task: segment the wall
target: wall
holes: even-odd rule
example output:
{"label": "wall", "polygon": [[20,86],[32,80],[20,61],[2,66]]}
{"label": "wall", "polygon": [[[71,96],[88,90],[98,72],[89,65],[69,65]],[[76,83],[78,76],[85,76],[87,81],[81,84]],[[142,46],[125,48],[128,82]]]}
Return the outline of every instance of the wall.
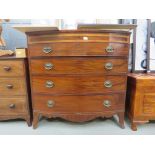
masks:
{"label": "wall", "polygon": [[45,25],[58,26],[60,30],[61,29],[72,29],[76,28],[78,23],[108,23],[112,24],[113,23],[117,24],[118,22],[118,20],[116,19],[88,19],[90,20],[83,19],[52,19],[23,19],[13,19],[8,22],[4,22],[2,25],[3,29],[2,35],[6,43],[6,49],[15,50],[15,48],[25,48],[27,47],[27,43],[26,36],[25,34],[18,31],[12,28],[12,26],[17,25]]}

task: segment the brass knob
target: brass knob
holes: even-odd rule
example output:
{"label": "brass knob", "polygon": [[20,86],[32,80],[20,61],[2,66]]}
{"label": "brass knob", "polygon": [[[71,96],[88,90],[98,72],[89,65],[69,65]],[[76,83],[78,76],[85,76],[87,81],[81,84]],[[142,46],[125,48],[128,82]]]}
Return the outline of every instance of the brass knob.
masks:
{"label": "brass knob", "polygon": [[47,106],[50,108],[52,108],[54,105],[55,104],[54,101],[50,100],[47,101]]}
{"label": "brass knob", "polygon": [[107,52],[109,53],[114,52],[114,48],[111,46],[107,46],[106,51]]}
{"label": "brass knob", "polygon": [[107,100],[104,100],[103,105],[108,108],[111,106],[111,101]]}
{"label": "brass knob", "polygon": [[9,89],[12,89],[13,87],[13,85],[12,84],[8,84],[6,87]]}
{"label": "brass knob", "polygon": [[9,66],[5,66],[2,68],[6,71],[10,71],[11,69],[11,67]]}
{"label": "brass knob", "polygon": [[51,70],[52,69],[54,65],[51,63],[46,63],[45,66],[46,71],[47,70]]}
{"label": "brass knob", "polygon": [[9,107],[10,109],[14,109],[15,108],[15,104],[10,104]]}
{"label": "brass knob", "polygon": [[44,53],[48,53],[52,52],[52,48],[50,47],[44,47],[43,50]]}
{"label": "brass knob", "polygon": [[104,82],[104,86],[107,88],[111,88],[112,86],[112,82],[109,80],[108,80]]}
{"label": "brass knob", "polygon": [[46,81],[46,86],[47,88],[51,88],[54,87],[54,82],[52,81]]}
{"label": "brass knob", "polygon": [[113,64],[109,62],[105,64],[105,69],[108,70],[112,70],[113,68]]}

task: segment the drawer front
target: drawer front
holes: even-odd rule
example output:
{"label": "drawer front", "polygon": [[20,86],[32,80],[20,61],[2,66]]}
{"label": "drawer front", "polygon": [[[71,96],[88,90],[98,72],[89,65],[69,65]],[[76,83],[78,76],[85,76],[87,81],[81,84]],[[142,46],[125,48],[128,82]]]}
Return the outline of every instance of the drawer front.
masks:
{"label": "drawer front", "polygon": [[47,33],[49,32],[39,35],[29,35],[28,40],[28,42],[32,44],[35,43],[55,42],[108,42],[125,43],[129,43],[129,34],[117,33],[108,33],[96,32],[98,33],[90,32],[91,31],[87,32],[82,31],[80,32],[77,31],[63,32],[58,31],[53,33]]}
{"label": "drawer front", "polygon": [[0,76],[9,76],[7,77],[16,76],[23,76],[25,73],[24,66],[24,62],[21,60],[0,60]]}
{"label": "drawer front", "polygon": [[81,96],[51,96],[35,95],[33,99],[34,103],[34,109],[37,110],[44,112],[61,112],[61,113],[65,112],[69,112],[73,113],[80,112],[84,113],[85,112],[106,112],[120,111],[124,111],[124,105],[125,95],[123,94],[115,94],[111,95],[101,95],[85,96],[79,95]]}
{"label": "drawer front", "polygon": [[57,58],[53,57],[54,58],[44,59],[33,59],[30,61],[31,69],[32,74],[52,74],[50,75],[57,74],[102,74],[121,73],[127,73],[127,68],[128,66],[127,59],[119,59],[107,58],[101,57],[103,58],[83,57],[72,57],[68,58],[64,57]]}
{"label": "drawer front", "polygon": [[26,90],[25,79],[23,78],[0,78],[0,96],[3,95],[26,95]]}
{"label": "drawer front", "polygon": [[147,93],[149,94],[145,94],[144,96],[143,103],[143,107],[142,105],[143,109],[143,114],[148,115],[155,115],[155,93]]}
{"label": "drawer front", "polygon": [[56,77],[58,76],[48,77],[47,76],[41,77],[33,76],[32,79],[32,87],[33,93],[38,93],[57,94],[78,94],[101,93],[105,93],[115,91],[125,91],[126,89],[126,76],[82,76],[68,76]]}
{"label": "drawer front", "polygon": [[108,43],[90,42],[85,42],[81,43],[75,42],[65,42],[67,43],[61,42],[56,42],[58,43],[42,44],[33,44],[29,45],[29,55],[30,57],[41,56],[46,56],[44,57],[51,56],[128,56],[128,50],[129,46],[128,44],[116,43]]}
{"label": "drawer front", "polygon": [[27,110],[27,106],[26,108],[27,101],[26,97],[0,97],[0,114],[7,115],[18,113],[25,113]]}

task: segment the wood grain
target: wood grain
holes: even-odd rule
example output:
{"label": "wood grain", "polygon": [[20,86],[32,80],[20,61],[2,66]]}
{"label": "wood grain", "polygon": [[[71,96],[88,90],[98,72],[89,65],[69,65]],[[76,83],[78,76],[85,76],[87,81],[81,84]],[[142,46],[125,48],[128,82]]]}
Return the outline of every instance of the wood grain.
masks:
{"label": "wood grain", "polygon": [[[71,74],[78,74],[76,75],[83,74],[120,74],[126,74],[128,65],[127,64],[127,59],[122,59],[118,58],[118,59],[113,58],[109,58],[99,57],[100,58],[94,57],[52,57],[54,58],[38,59],[34,59],[30,60],[31,71],[33,75],[44,74],[52,75]],[[107,68],[106,70],[106,64],[108,63],[112,63],[112,69],[108,70]],[[45,65],[47,64],[51,64],[52,66],[52,68],[50,69],[46,69]]]}
{"label": "wood grain", "polygon": [[30,100],[29,91],[30,91],[28,83],[28,79],[27,60],[24,58],[17,58],[14,56],[12,57],[6,57],[0,58],[0,120],[5,120],[18,119],[18,118],[26,120],[28,126],[31,126],[30,105]]}
{"label": "wood grain", "polygon": [[[59,31],[44,31],[27,33],[28,41],[28,54],[31,84],[33,108],[33,114],[34,118],[33,123],[33,128],[37,128],[40,116],[51,118],[59,117],[74,122],[82,122],[91,120],[100,117],[111,117],[117,113],[118,119],[118,123],[122,129],[124,126],[124,104],[126,88],[126,79],[128,62],[127,62],[130,40],[130,33],[122,31],[102,30],[63,30]],[[103,106],[103,101],[107,99],[111,101],[111,106],[108,108]],[[113,83],[111,88],[106,88],[104,84],[105,80],[109,80]],[[112,70],[105,70],[105,64],[109,62],[113,64]],[[46,103],[50,100],[54,100],[55,105],[49,108]],[[46,81],[50,82],[54,82],[52,88],[46,88]],[[48,70],[45,68],[45,64],[51,65],[52,63],[52,68]],[[107,52],[107,47],[112,47],[112,52]],[[48,50],[49,53],[44,53]],[[46,51],[43,49],[46,48]]]}
{"label": "wood grain", "polygon": [[[76,42],[88,42],[86,41],[93,42],[110,42],[127,43],[129,42],[129,38],[128,36],[118,35],[111,35],[111,36],[104,34],[63,34],[57,33],[59,34],[55,34],[46,36],[40,36],[38,37],[34,36],[29,39],[30,42],[33,43],[37,43],[35,42],[39,43],[52,42],[73,42],[73,40]],[[87,40],[83,39],[86,37],[87,37]]]}
{"label": "wood grain", "polygon": [[155,76],[150,74],[129,74],[128,78],[127,101],[126,99],[127,105],[127,107],[126,108],[128,116],[131,122],[131,129],[135,131],[137,130],[137,125],[149,122],[149,120],[155,120],[155,92],[155,85],[154,87],[155,80]]}
{"label": "wood grain", "polygon": [[[97,93],[101,93],[114,92],[125,91],[126,87],[126,77],[124,76],[71,76],[55,77],[39,76],[41,77],[33,76],[32,79],[32,89],[33,93],[37,93],[56,94],[82,94]],[[111,81],[113,86],[111,88],[107,88],[103,85],[106,80],[110,80]],[[46,87],[46,83],[47,81],[51,81],[54,82],[54,87],[52,88],[48,88]]]}
{"label": "wood grain", "polygon": [[[68,37],[68,39],[66,38],[64,39],[71,40],[77,40],[76,37],[83,37],[86,36],[90,38],[92,37],[96,37],[95,39],[96,40],[100,40],[97,37],[108,37],[108,38],[107,42],[109,39],[112,41],[116,42],[118,41],[117,39],[120,38],[128,38],[129,41],[130,37],[130,32],[117,30],[118,31],[114,30],[115,31],[111,30],[63,30],[59,31],[43,31],[37,32],[27,33],[28,39],[28,43],[30,44],[35,42],[39,42],[39,44],[41,40],[42,42],[47,41],[52,41],[53,36],[55,38],[57,38],[54,40],[64,40],[63,37]],[[114,40],[111,39],[110,38],[114,38]],[[115,38],[115,37],[119,37],[116,39]],[[80,38],[81,41],[82,38]]]}
{"label": "wood grain", "polygon": [[[20,77],[15,78],[11,77],[13,78],[0,78],[0,83],[1,81],[0,88],[0,96],[3,95],[26,95],[26,91],[25,89],[26,85],[24,79],[22,78],[18,78]],[[11,85],[12,87],[13,88],[8,88],[8,85]]]}
{"label": "wood grain", "polygon": [[[51,112],[54,113],[60,112],[61,113],[83,113],[102,112],[108,112],[119,111],[123,111],[124,107],[123,101],[124,103],[125,95],[123,94],[113,94],[111,95],[100,95],[84,96],[80,95],[72,96],[52,96],[46,95],[48,96],[39,95],[35,95],[33,99],[34,99],[34,109],[40,111],[41,111],[46,114],[51,113]],[[105,107],[103,103],[105,101],[103,100],[108,100],[111,102],[111,106],[109,107]],[[52,107],[48,107],[47,102],[50,100],[54,101],[54,106]]]}
{"label": "wood grain", "polygon": [[[90,42],[56,42],[58,43],[53,43],[35,44],[29,45],[29,52],[28,52],[30,57],[43,56],[43,57],[56,56],[126,56],[127,58],[128,54],[128,50],[129,46],[128,44],[116,43],[110,43]],[[48,53],[44,53],[43,51],[44,47],[50,47],[52,50],[52,52]],[[106,52],[106,48],[111,45],[114,49],[114,51],[110,53]]]}
{"label": "wood grain", "polygon": [[1,77],[4,76],[10,77],[15,76],[23,76],[25,75],[24,62],[20,60],[0,60],[0,75]]}
{"label": "wood grain", "polygon": [[[11,96],[13,97],[0,97],[1,104],[0,105],[0,114],[6,115],[10,114],[9,115],[17,113],[15,114],[26,113],[27,113],[26,106],[28,103],[27,104],[27,99],[24,95],[23,97],[21,96],[17,97]],[[13,104],[16,106],[14,108],[10,108],[10,105]]]}

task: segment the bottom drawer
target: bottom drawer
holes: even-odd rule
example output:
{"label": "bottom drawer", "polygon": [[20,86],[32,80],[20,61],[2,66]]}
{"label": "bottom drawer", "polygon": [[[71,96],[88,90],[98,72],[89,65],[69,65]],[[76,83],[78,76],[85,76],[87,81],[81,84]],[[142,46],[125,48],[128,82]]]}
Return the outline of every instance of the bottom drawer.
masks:
{"label": "bottom drawer", "polygon": [[118,111],[124,111],[124,107],[125,95],[123,94],[114,94],[110,95],[102,95],[84,96],[80,95],[76,96],[53,96],[35,95],[33,98],[33,104],[34,110],[36,110],[47,113],[54,112],[73,112],[71,113],[78,112],[99,112]]}
{"label": "bottom drawer", "polygon": [[27,98],[25,97],[11,97],[7,98],[9,97],[4,98],[6,97],[1,97],[0,100],[0,114],[7,115],[18,113],[24,113],[28,110],[26,110],[27,108],[26,106],[27,102]]}

